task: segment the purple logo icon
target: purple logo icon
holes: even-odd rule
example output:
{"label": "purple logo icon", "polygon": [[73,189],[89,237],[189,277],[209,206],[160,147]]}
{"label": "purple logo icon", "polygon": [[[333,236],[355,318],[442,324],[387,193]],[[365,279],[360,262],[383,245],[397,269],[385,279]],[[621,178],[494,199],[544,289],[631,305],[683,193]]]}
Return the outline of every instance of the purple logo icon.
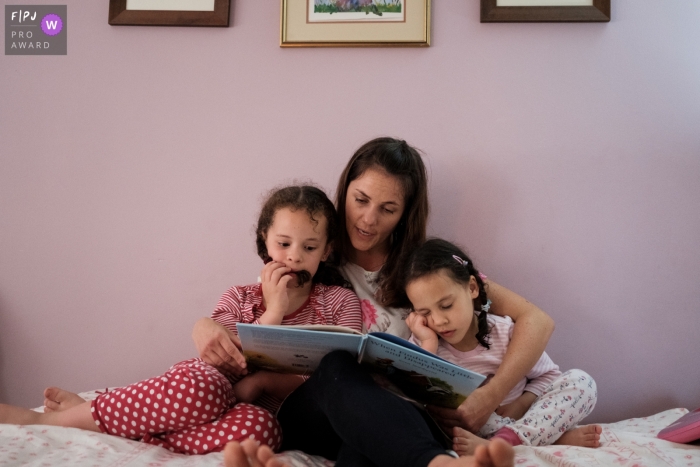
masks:
{"label": "purple logo icon", "polygon": [[61,32],[63,27],[63,23],[61,19],[58,15],[54,14],[47,14],[41,21],[41,26],[42,30],[46,35],[50,36],[54,36]]}

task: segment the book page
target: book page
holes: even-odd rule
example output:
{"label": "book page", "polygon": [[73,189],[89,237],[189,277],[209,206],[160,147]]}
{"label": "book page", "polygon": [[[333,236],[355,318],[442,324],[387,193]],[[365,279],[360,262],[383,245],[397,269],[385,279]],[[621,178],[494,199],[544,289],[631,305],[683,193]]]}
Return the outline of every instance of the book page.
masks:
{"label": "book page", "polygon": [[334,350],[346,350],[356,356],[363,336],[343,333],[304,330],[291,326],[273,326],[242,324],[236,325],[243,348],[243,353],[249,365],[254,368],[285,373],[302,374],[308,374],[315,370],[323,357],[328,353]]}
{"label": "book page", "polygon": [[371,367],[373,371],[385,376],[392,384],[398,386],[406,396],[424,404],[436,405],[451,408],[456,408],[485,380],[484,376],[462,368],[439,358],[426,353],[422,353],[402,346],[397,343],[384,340],[371,334],[367,340],[362,357],[362,363]]}

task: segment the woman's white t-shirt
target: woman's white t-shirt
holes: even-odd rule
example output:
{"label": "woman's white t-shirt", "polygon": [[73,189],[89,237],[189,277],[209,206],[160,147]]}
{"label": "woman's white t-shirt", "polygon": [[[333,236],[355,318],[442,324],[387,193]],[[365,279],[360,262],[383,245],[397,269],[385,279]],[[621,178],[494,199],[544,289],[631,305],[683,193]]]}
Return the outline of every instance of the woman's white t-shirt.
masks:
{"label": "woman's white t-shirt", "polygon": [[360,301],[362,312],[363,332],[386,332],[408,340],[411,333],[405,322],[405,318],[409,314],[409,310],[397,308],[385,307],[379,304],[375,296],[378,286],[379,271],[367,271],[356,264],[348,262],[340,268],[341,273],[352,285]]}

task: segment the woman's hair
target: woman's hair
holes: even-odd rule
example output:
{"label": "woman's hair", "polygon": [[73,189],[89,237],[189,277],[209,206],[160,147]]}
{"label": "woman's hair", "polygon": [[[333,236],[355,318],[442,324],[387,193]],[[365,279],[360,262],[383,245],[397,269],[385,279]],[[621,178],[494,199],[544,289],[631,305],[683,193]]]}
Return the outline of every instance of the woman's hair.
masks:
{"label": "woman's hair", "polygon": [[[322,190],[316,187],[308,185],[293,185],[272,190],[263,204],[258,220],[256,231],[256,239],[257,253],[265,262],[269,257],[265,241],[268,230],[272,226],[275,215],[280,209],[287,208],[293,211],[302,210],[308,214],[311,221],[318,225],[320,215],[327,219],[326,236],[328,245],[332,245],[337,239],[339,230],[337,213],[333,204]],[[325,285],[336,285],[348,287],[349,283],[344,279],[335,266],[322,260],[316,273],[312,279],[314,283],[321,283]]]}
{"label": "woman's hair", "polygon": [[377,298],[383,306],[397,306],[397,300],[401,293],[399,262],[401,257],[425,240],[428,215],[429,211],[426,169],[418,151],[404,141],[388,137],[380,137],[367,142],[356,151],[341,174],[336,193],[336,206],[338,211],[340,232],[336,245],[341,265],[349,258],[353,247],[347,232],[346,217],[346,205],[347,191],[351,182],[359,178],[369,169],[379,169],[397,178],[402,188],[404,200],[404,210],[400,220],[389,238],[390,246],[388,257],[379,274],[379,293]]}
{"label": "woman's hair", "polygon": [[[488,301],[485,284],[479,272],[474,265],[473,261],[457,246],[445,240],[434,238],[428,240],[409,254],[406,258],[403,268],[404,275],[403,290],[411,282],[420,278],[443,271],[454,281],[464,286],[468,285],[473,276],[478,286],[479,294],[473,301],[475,310],[481,311],[477,314],[478,330],[476,336],[479,343],[488,349],[489,345],[488,338],[490,331],[487,320],[488,308]],[[411,302],[405,297],[406,304]]]}

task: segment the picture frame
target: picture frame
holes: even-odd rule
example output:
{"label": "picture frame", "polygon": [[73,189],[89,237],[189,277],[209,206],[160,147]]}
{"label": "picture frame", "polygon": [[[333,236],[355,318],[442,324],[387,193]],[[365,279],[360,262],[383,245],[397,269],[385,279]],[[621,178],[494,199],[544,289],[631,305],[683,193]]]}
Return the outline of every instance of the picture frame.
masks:
{"label": "picture frame", "polygon": [[[229,27],[230,0],[109,0],[109,14],[108,25],[175,26]],[[149,9],[152,4],[154,9]]]}
{"label": "picture frame", "polygon": [[481,0],[481,23],[498,22],[609,22],[611,18],[611,0]]}
{"label": "picture frame", "polygon": [[361,11],[350,11],[346,5],[359,2],[328,0],[281,0],[281,22],[280,47],[426,47],[430,45],[430,32],[431,0],[373,0],[371,4],[363,6]]}

